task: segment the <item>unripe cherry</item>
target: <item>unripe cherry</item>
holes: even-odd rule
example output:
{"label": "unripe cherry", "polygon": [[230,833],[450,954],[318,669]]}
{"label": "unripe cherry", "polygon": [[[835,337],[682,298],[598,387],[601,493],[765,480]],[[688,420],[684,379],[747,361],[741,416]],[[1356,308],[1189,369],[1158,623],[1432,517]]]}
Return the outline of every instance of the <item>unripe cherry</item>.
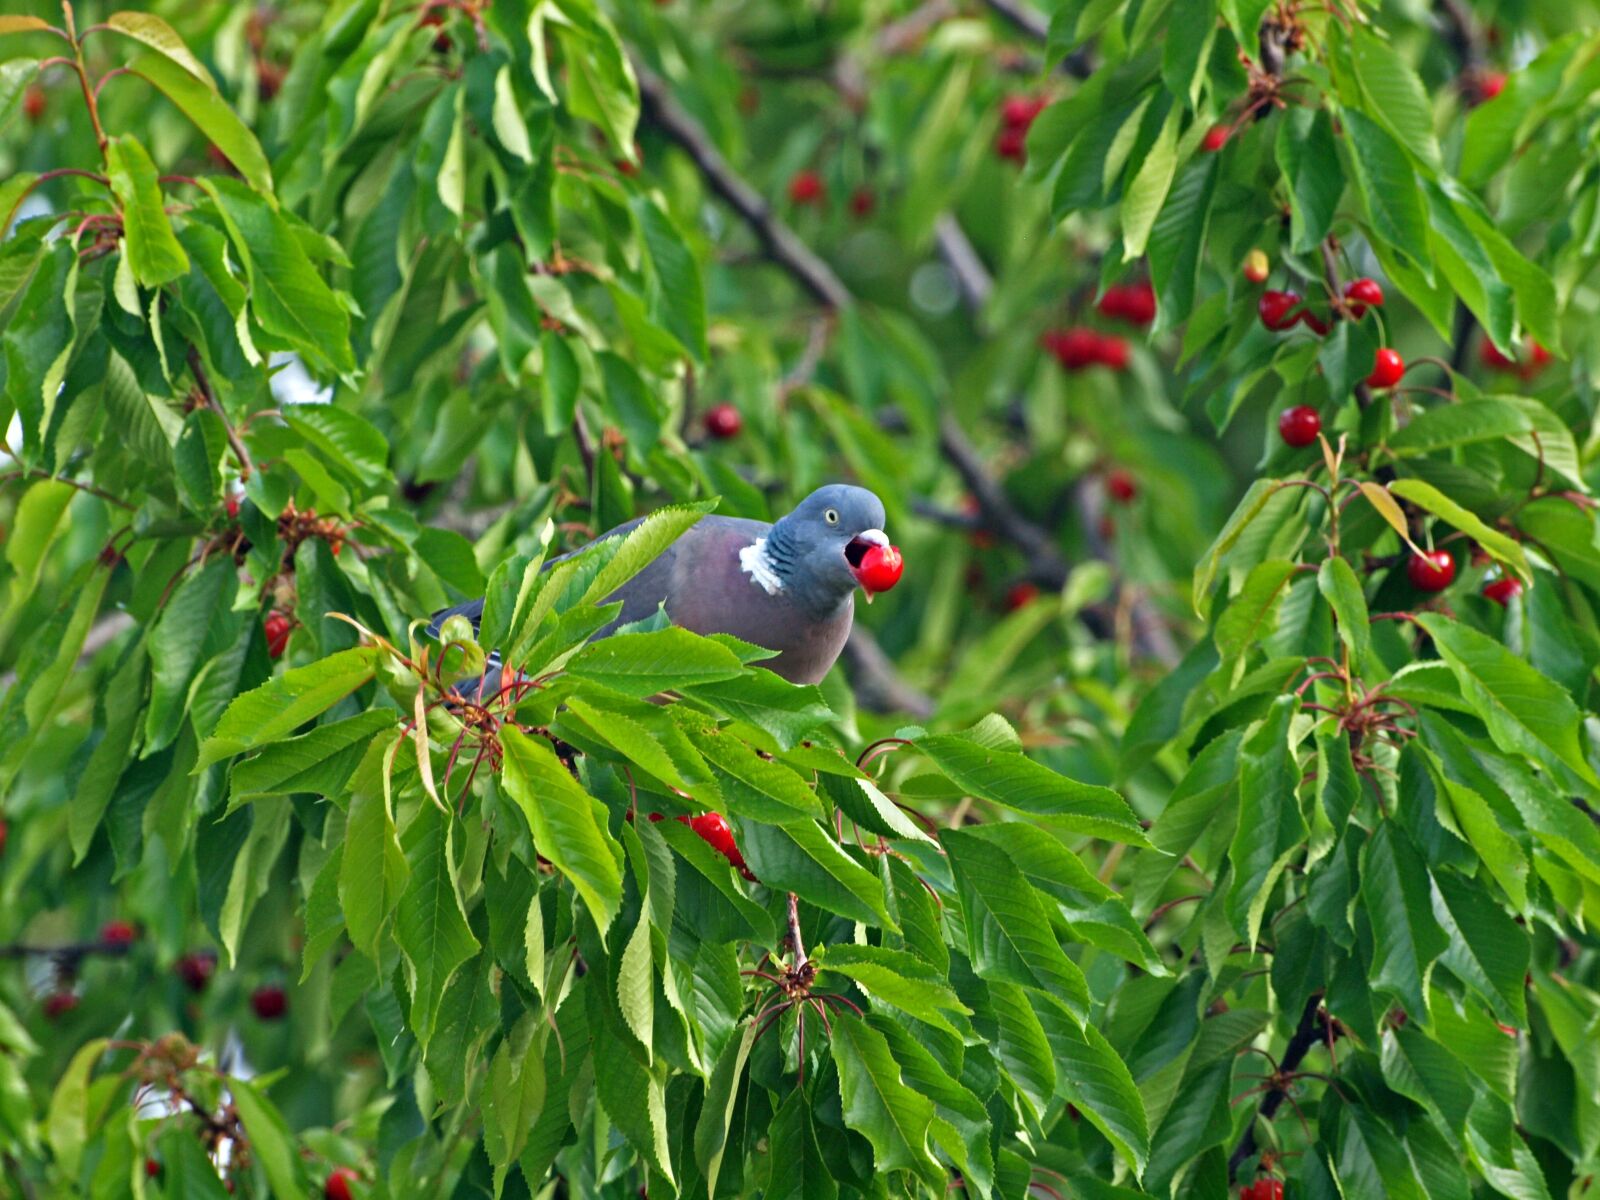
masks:
{"label": "unripe cherry", "polygon": [[1257,285],[1264,283],[1270,274],[1270,262],[1265,252],[1258,248],[1254,248],[1246,255],[1242,269],[1243,276],[1249,283]]}

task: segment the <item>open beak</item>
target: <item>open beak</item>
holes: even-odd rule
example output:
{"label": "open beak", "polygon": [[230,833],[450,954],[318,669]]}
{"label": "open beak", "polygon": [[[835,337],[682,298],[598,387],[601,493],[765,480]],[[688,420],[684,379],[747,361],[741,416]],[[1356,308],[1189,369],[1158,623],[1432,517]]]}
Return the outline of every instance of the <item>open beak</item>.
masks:
{"label": "open beak", "polygon": [[890,544],[887,533],[878,529],[868,529],[857,534],[846,546],[844,552],[852,571],[861,585],[867,602],[871,603],[875,592],[866,587],[861,578],[861,566],[866,553],[873,547],[889,548]]}

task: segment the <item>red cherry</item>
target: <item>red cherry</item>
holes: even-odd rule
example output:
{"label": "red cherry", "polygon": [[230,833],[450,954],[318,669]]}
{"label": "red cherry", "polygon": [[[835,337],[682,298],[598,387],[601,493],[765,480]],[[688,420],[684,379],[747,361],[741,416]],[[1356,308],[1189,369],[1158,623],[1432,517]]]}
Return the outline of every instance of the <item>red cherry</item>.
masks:
{"label": "red cherry", "polygon": [[680,815],[677,819],[690,825],[694,832],[716,851],[721,854],[748,879],[754,879],[725,819],[719,813],[709,812],[691,819]]}
{"label": "red cherry", "polygon": [[1504,73],[1490,72],[1481,77],[1478,87],[1479,94],[1484,101],[1490,100],[1500,95],[1506,85],[1507,77]]}
{"label": "red cherry", "polygon": [[1217,125],[1211,127],[1204,136],[1203,148],[1206,152],[1213,153],[1220,151],[1225,145],[1233,132],[1230,126],[1224,125]]}
{"label": "red cherry", "polygon": [[344,1166],[338,1166],[331,1171],[325,1182],[323,1192],[325,1200],[352,1200],[353,1196],[352,1185],[359,1182],[359,1175],[354,1169]]}
{"label": "red cherry", "polygon": [[291,631],[291,625],[287,616],[280,612],[274,611],[269,613],[264,622],[264,629],[269,656],[274,659],[281,657],[285,650]]}
{"label": "red cherry", "polygon": [[180,957],[174,964],[174,971],[190,991],[197,994],[205,990],[215,969],[216,957],[208,953],[189,953]]}
{"label": "red cherry", "polygon": [[138,939],[138,931],[131,923],[121,920],[113,920],[102,926],[99,932],[99,941],[106,947],[121,949],[129,946]]}
{"label": "red cherry", "polygon": [[874,191],[870,188],[863,185],[854,190],[850,198],[849,207],[853,216],[863,219],[871,215],[875,209],[876,203],[876,197]]}
{"label": "red cherry", "polygon": [[1124,504],[1130,503],[1137,495],[1137,485],[1132,474],[1124,468],[1114,468],[1106,473],[1105,482],[1108,493],[1114,501]]}
{"label": "red cherry", "polygon": [[1006,98],[1002,104],[1001,113],[1002,120],[1006,126],[1026,129],[1045,107],[1046,101],[1042,98],[1019,95],[1014,95]]}
{"label": "red cherry", "polygon": [[1454,580],[1456,569],[1454,558],[1448,550],[1439,549],[1414,555],[1407,561],[1407,576],[1413,586],[1421,591],[1435,593],[1445,590]]}
{"label": "red cherry", "polygon": [[1508,371],[1514,371],[1518,369],[1518,365],[1514,359],[1502,353],[1487,337],[1480,345],[1479,356],[1482,363],[1491,370]]}
{"label": "red cherry", "polygon": [[890,590],[897,585],[903,570],[903,557],[897,547],[872,545],[866,552],[854,572],[856,579],[869,596]]}
{"label": "red cherry", "polygon": [[742,415],[737,407],[729,403],[720,403],[707,410],[703,419],[704,428],[709,436],[718,440],[726,440],[737,436],[742,428]]}
{"label": "red cherry", "polygon": [[8,836],[8,823],[4,818],[0,818],[0,854],[3,854]]}
{"label": "red cherry", "polygon": [[1395,351],[1386,347],[1378,349],[1375,356],[1375,365],[1370,375],[1365,380],[1368,386],[1376,388],[1390,388],[1397,384],[1405,373],[1405,364],[1403,358]]}
{"label": "red cherry", "polygon": [[1263,292],[1258,302],[1258,315],[1263,325],[1271,331],[1278,332],[1290,329],[1298,319],[1295,310],[1301,302],[1301,297],[1297,293],[1290,291],[1268,290]]}
{"label": "red cherry", "polygon": [[1078,327],[1061,330],[1049,331],[1040,338],[1041,345],[1056,358],[1062,367],[1069,371],[1077,371],[1104,361],[1102,336],[1092,330]]}
{"label": "red cherry", "polygon": [[1299,405],[1287,409],[1279,416],[1278,427],[1281,438],[1287,445],[1297,448],[1308,446],[1315,442],[1321,430],[1320,414],[1314,407],[1307,405]]}
{"label": "red cherry", "polygon": [[1520,581],[1512,576],[1502,576],[1485,583],[1482,590],[1485,597],[1502,607],[1507,607],[1512,599],[1520,595],[1523,589]]}
{"label": "red cherry", "polygon": [[155,1158],[147,1158],[144,1165],[146,1176],[152,1179],[158,1178],[161,1174],[162,1170],[161,1164]]}
{"label": "red cherry", "polygon": [[275,1021],[282,1018],[286,1013],[288,1005],[287,993],[281,985],[263,985],[252,992],[249,999],[250,1005],[257,1018],[263,1021]]}
{"label": "red cherry", "polygon": [[230,492],[225,499],[225,510],[227,517],[231,520],[237,520],[240,511],[241,499],[241,492]]}
{"label": "red cherry", "polygon": [[1156,298],[1152,287],[1147,281],[1131,285],[1114,285],[1106,290],[1098,305],[1098,309],[1102,315],[1125,320],[1136,325],[1149,325],[1156,316]]}
{"label": "red cherry", "polygon": [[42,1005],[43,1015],[49,1020],[54,1021],[75,1009],[80,1001],[76,993],[65,990],[54,992],[44,998]]}
{"label": "red cherry", "polygon": [[1033,583],[1024,581],[1015,584],[1008,590],[1005,600],[1005,606],[1008,611],[1016,611],[1027,606],[1037,599],[1040,594],[1040,589]]}
{"label": "red cherry", "polygon": [[1361,319],[1369,306],[1382,306],[1384,302],[1384,294],[1380,285],[1370,278],[1362,277],[1349,284],[1344,293],[1344,299],[1352,318]]}
{"label": "red cherry", "polygon": [[46,92],[36,84],[27,88],[24,94],[23,107],[25,114],[29,121],[37,124],[44,117],[47,107]]}
{"label": "red cherry", "polygon": [[819,203],[824,199],[825,187],[821,178],[816,172],[808,169],[799,171],[791,178],[788,189],[789,199],[796,204],[804,204]]}
{"label": "red cherry", "polygon": [[1551,353],[1537,341],[1531,341],[1529,347],[1529,360],[1521,366],[1519,373],[1523,379],[1528,380],[1533,378],[1537,375],[1547,366],[1551,359]]}
{"label": "red cherry", "polygon": [[1264,283],[1270,274],[1270,262],[1265,252],[1257,248],[1250,251],[1246,256],[1242,271],[1244,277],[1249,283],[1257,285]]}
{"label": "red cherry", "polygon": [[1097,349],[1097,361],[1114,372],[1121,372],[1128,366],[1130,355],[1129,345],[1124,338],[1109,335],[1099,338]]}
{"label": "red cherry", "polygon": [[1329,322],[1308,309],[1302,309],[1296,315],[1296,319],[1304,324],[1318,336],[1327,336],[1331,329]]}
{"label": "red cherry", "polygon": [[1002,159],[1015,162],[1020,165],[1026,161],[1026,128],[1011,126],[1001,130],[997,137],[995,145],[997,155]]}

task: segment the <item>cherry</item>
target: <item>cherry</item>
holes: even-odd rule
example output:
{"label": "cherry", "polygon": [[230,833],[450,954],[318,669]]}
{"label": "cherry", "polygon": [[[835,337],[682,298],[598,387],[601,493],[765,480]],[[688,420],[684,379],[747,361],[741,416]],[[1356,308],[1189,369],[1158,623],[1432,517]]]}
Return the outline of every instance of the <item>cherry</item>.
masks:
{"label": "cherry", "polygon": [[1121,319],[1140,326],[1151,324],[1156,315],[1156,297],[1152,287],[1147,281],[1131,285],[1114,285],[1108,288],[1098,304],[1098,311],[1104,316]]}
{"label": "cherry", "polygon": [[[748,879],[754,881],[755,877],[748,867],[724,818],[719,813],[710,812],[691,818],[680,815],[677,820],[686,824],[712,848],[723,856]],[[651,820],[659,820],[659,814],[651,814]]]}
{"label": "cherry", "polygon": [[1376,350],[1374,369],[1365,380],[1368,386],[1376,388],[1390,388],[1397,384],[1405,373],[1405,364],[1403,358],[1392,349],[1386,347]]}
{"label": "cherry", "polygon": [[742,415],[736,406],[729,403],[720,403],[707,410],[703,419],[704,428],[709,436],[718,440],[727,440],[737,436],[742,428]]}
{"label": "cherry", "polygon": [[791,201],[796,204],[806,204],[819,203],[824,199],[825,187],[821,178],[816,172],[806,169],[798,172],[791,178],[788,188],[788,194]]}
{"label": "cherry", "polygon": [[47,106],[45,90],[35,84],[27,88],[24,94],[23,105],[24,112],[28,120],[36,124],[42,120],[46,112]]}
{"label": "cherry", "polygon": [[1101,335],[1090,329],[1074,327],[1069,329],[1048,331],[1040,337],[1040,345],[1055,357],[1063,368],[1069,371],[1078,371],[1101,361]]}
{"label": "cherry", "polygon": [[1271,331],[1279,332],[1291,329],[1299,318],[1295,311],[1301,302],[1301,298],[1297,293],[1290,291],[1268,290],[1263,292],[1258,302],[1258,315],[1263,325]]}
{"label": "cherry", "polygon": [[137,930],[131,923],[120,920],[113,920],[102,926],[98,935],[99,941],[106,947],[123,950],[137,940],[138,934]]}
{"label": "cherry", "polygon": [[876,196],[872,189],[864,185],[857,188],[852,192],[849,202],[850,213],[857,218],[864,219],[874,212],[876,204]]}
{"label": "cherry", "polygon": [[1114,336],[1104,336],[1099,339],[1097,361],[1115,372],[1125,371],[1129,361],[1130,352],[1127,340]]}
{"label": "cherry", "polygon": [[352,1184],[359,1182],[359,1175],[354,1169],[344,1166],[338,1166],[331,1171],[325,1182],[323,1192],[325,1200],[353,1200]]}
{"label": "cherry", "polygon": [[1520,369],[1520,373],[1523,379],[1531,379],[1541,372],[1551,359],[1551,353],[1537,341],[1531,341],[1529,349],[1529,360]]}
{"label": "cherry", "polygon": [[903,569],[903,557],[897,547],[872,545],[866,552],[854,573],[857,580],[869,596],[890,590],[899,582]]}
{"label": "cherry", "polygon": [[287,615],[277,611],[271,611],[265,619],[264,629],[269,656],[274,659],[280,658],[284,652],[291,632],[291,625]]}
{"label": "cherry", "polygon": [[1282,1181],[1272,1177],[1260,1177],[1253,1183],[1242,1188],[1240,1194],[1240,1200],[1282,1200],[1284,1190]]}
{"label": "cherry", "polygon": [[1046,106],[1045,98],[1022,95],[1014,95],[1006,98],[1002,104],[1001,111],[1002,120],[1006,126],[1026,129]]}
{"label": "cherry", "polygon": [[1478,90],[1481,98],[1485,101],[1490,100],[1500,95],[1506,85],[1507,77],[1504,73],[1496,72],[1489,72],[1482,76],[1478,85]]}
{"label": "cherry", "polygon": [[1370,278],[1362,277],[1351,282],[1344,291],[1344,299],[1351,316],[1359,320],[1365,313],[1369,306],[1380,307],[1384,304],[1384,294],[1380,285]]}
{"label": "cherry", "polygon": [[1040,594],[1040,590],[1034,583],[1024,581],[1014,584],[1008,591],[1005,598],[1005,606],[1008,611],[1016,611],[1025,607],[1037,599]]}
{"label": "cherry", "polygon": [[0,854],[3,854],[8,836],[8,822],[2,817],[0,817]]}
{"label": "cherry", "polygon": [[1516,360],[1504,354],[1490,340],[1486,339],[1480,345],[1479,356],[1482,363],[1491,370],[1510,371],[1519,370]]}
{"label": "cherry", "polygon": [[1204,136],[1203,143],[1203,149],[1207,152],[1212,153],[1219,152],[1226,144],[1232,133],[1231,127],[1224,125],[1217,125],[1211,127]]}
{"label": "cherry", "polygon": [[1105,482],[1108,493],[1114,501],[1124,504],[1130,503],[1136,496],[1138,489],[1132,473],[1123,468],[1114,468],[1106,473]]}
{"label": "cherry", "polygon": [[273,984],[260,986],[252,992],[249,999],[250,1005],[257,1018],[263,1021],[275,1021],[282,1018],[286,1013],[288,1005],[287,993],[282,986]]}
{"label": "cherry", "polygon": [[60,990],[47,995],[42,1004],[43,1015],[49,1020],[54,1021],[75,1009],[79,1004],[80,1000],[76,993],[66,990]]}
{"label": "cherry", "polygon": [[1486,582],[1482,590],[1485,597],[1502,607],[1508,607],[1511,600],[1522,593],[1522,584],[1516,577],[1506,575]]}
{"label": "cherry", "polygon": [[198,994],[205,990],[215,969],[216,957],[208,953],[187,953],[179,958],[174,965],[175,972],[191,992]]}
{"label": "cherry", "polygon": [[1001,130],[997,137],[995,145],[997,155],[1002,159],[1015,162],[1020,165],[1026,161],[1026,128],[1010,126]]}
{"label": "cherry", "polygon": [[1421,591],[1435,593],[1445,590],[1454,581],[1456,566],[1453,556],[1448,550],[1439,549],[1414,555],[1407,562],[1407,576],[1413,586]]}
{"label": "cherry", "polygon": [[225,499],[224,506],[227,517],[231,520],[237,520],[240,510],[242,493],[236,492],[230,492]]}
{"label": "cherry", "polygon": [[1242,270],[1243,276],[1249,283],[1257,285],[1264,283],[1270,274],[1270,262],[1264,251],[1254,248],[1246,255]]}
{"label": "cherry", "polygon": [[144,1165],[146,1176],[152,1179],[158,1178],[162,1172],[161,1164],[155,1158],[147,1158]]}
{"label": "cherry", "polygon": [[1286,410],[1279,416],[1278,427],[1281,438],[1287,445],[1297,448],[1308,446],[1315,442],[1321,430],[1320,414],[1314,407],[1307,405],[1297,405]]}

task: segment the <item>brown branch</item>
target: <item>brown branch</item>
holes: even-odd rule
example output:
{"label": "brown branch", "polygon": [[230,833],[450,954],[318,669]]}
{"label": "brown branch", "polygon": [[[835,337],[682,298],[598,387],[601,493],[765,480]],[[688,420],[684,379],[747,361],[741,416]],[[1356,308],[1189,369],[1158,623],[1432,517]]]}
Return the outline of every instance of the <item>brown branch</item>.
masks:
{"label": "brown branch", "polygon": [[[1299,1023],[1278,1063],[1277,1074],[1281,1076],[1294,1072],[1306,1055],[1320,1041],[1319,1016],[1323,994],[1319,991],[1313,994],[1307,1001]],[[1229,1174],[1230,1180],[1241,1164],[1256,1151],[1256,1121],[1252,1120],[1229,1158]],[[1268,1088],[1257,1113],[1257,1119],[1271,1120],[1288,1095],[1281,1087],[1273,1086]]]}
{"label": "brown branch", "polygon": [[1043,41],[1048,37],[1050,21],[1047,16],[1022,0],[985,0],[987,7],[1025,34],[1037,40]]}
{"label": "brown branch", "polygon": [[790,892],[787,897],[787,938],[794,954],[794,962],[790,971],[797,970],[806,964],[807,958],[802,939],[798,910],[798,899],[796,893]]}
{"label": "brown branch", "polygon": [[217,415],[224,428],[227,439],[239,463],[241,480],[248,480],[255,468],[251,456],[242,439],[233,427],[217,397],[205,370],[197,347],[191,344],[188,351],[187,360],[199,392],[206,405]]}
{"label": "brown branch", "polygon": [[853,302],[849,290],[833,271],[775,214],[760,193],[733,170],[694,117],[678,103],[667,83],[633,54],[632,61],[639,83],[642,113],[656,127],[689,154],[714,191],[735,210],[760,240],[768,257],[786,270],[823,305],[836,310]]}
{"label": "brown branch", "polygon": [[935,239],[938,250],[956,279],[963,301],[976,321],[993,288],[992,276],[953,214],[945,213],[938,218],[935,225]]}
{"label": "brown branch", "polygon": [[933,715],[936,705],[930,697],[903,680],[895,670],[892,662],[869,631],[860,624],[854,624],[844,648],[844,655],[849,665],[852,682],[864,706],[875,711],[888,712],[904,712],[921,720]]}
{"label": "brown branch", "polygon": [[1029,575],[1042,585],[1057,589],[1065,585],[1068,575],[1068,567],[1049,534],[1020,514],[1011,504],[997,480],[988,472],[980,456],[954,418],[946,412],[940,419],[940,443],[945,456],[955,468],[977,503],[986,525],[1015,544],[1029,558]]}

